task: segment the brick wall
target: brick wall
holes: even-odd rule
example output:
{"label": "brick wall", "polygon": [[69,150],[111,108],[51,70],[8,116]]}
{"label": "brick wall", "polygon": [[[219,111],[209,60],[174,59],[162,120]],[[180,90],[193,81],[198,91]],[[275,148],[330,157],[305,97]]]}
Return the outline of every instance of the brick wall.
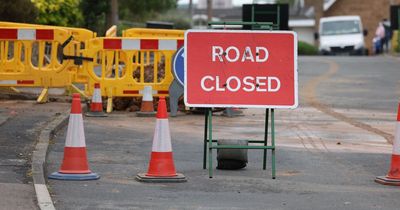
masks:
{"label": "brick wall", "polygon": [[[348,15],[359,15],[362,20],[363,27],[368,30],[368,34],[365,38],[365,43],[368,48],[370,53],[372,52],[372,40],[375,34],[375,31],[377,27],[379,22],[384,18],[390,19],[390,3],[396,4],[400,4],[400,0],[337,0],[329,9],[329,10],[324,12],[323,15],[325,17],[331,16]],[[319,20],[316,20],[318,24]]]}

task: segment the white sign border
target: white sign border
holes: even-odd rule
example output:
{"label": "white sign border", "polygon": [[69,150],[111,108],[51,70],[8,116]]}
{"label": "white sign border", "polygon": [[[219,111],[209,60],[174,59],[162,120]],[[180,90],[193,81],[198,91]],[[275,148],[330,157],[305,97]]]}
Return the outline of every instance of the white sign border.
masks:
{"label": "white sign border", "polygon": [[[214,107],[224,107],[231,108],[229,107],[246,108],[279,108],[294,109],[298,107],[298,58],[297,47],[298,49],[297,42],[297,33],[293,31],[261,31],[239,30],[208,30],[190,29],[185,32],[184,50],[185,49],[184,56],[185,54],[184,63],[185,80],[184,89],[184,102],[187,107],[203,107],[207,108]],[[294,74],[294,86],[295,90],[294,91],[295,97],[293,105],[254,105],[248,104],[250,105],[243,104],[239,105],[227,104],[192,104],[188,103],[187,98],[187,74],[188,76],[187,69],[187,54],[188,50],[187,45],[188,45],[187,38],[188,34],[192,32],[199,33],[261,33],[272,34],[276,33],[281,34],[292,34],[294,37],[294,69],[295,67]]]}

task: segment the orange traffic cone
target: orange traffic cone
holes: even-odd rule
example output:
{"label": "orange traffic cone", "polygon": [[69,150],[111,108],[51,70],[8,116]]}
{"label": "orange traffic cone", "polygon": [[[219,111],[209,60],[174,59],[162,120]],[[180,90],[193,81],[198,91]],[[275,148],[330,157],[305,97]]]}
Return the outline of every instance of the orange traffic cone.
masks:
{"label": "orange traffic cone", "polygon": [[395,137],[393,145],[393,150],[391,160],[391,164],[390,169],[387,175],[385,176],[380,176],[376,177],[375,182],[386,185],[400,186],[400,102],[398,106],[398,111],[396,129]]}
{"label": "orange traffic cone", "polygon": [[152,87],[150,86],[145,86],[143,90],[141,91],[143,96],[142,100],[141,107],[140,111],[136,113],[138,117],[154,117],[156,113],[154,110],[153,101],[153,94]]}
{"label": "orange traffic cone", "polygon": [[93,95],[90,106],[90,112],[87,112],[85,115],[89,117],[106,117],[107,115],[103,112],[103,108],[101,92],[100,85],[99,83],[95,83],[95,86]]}
{"label": "orange traffic cone", "polygon": [[155,132],[153,142],[151,157],[149,167],[147,173],[139,173],[136,178],[140,181],[147,182],[186,182],[186,177],[182,174],[176,173],[174,164],[170,133],[169,129],[169,125],[165,97],[160,97],[158,107],[157,114],[157,118]]}
{"label": "orange traffic cone", "polygon": [[51,174],[49,178],[53,179],[64,180],[93,180],[101,178],[97,173],[93,173],[89,170],[86,149],[84,130],[81,109],[81,105],[80,96],[77,92],[73,97],[71,110],[67,132],[66,141],[64,149],[64,156],[62,164],[60,170]]}

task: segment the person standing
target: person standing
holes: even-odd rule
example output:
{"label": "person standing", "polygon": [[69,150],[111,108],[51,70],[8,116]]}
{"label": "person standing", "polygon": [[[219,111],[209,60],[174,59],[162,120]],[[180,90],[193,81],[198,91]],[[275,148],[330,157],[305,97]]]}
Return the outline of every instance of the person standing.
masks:
{"label": "person standing", "polygon": [[383,48],[386,53],[388,53],[390,48],[390,41],[392,37],[392,32],[389,21],[387,19],[383,19],[382,21],[385,32],[385,35],[383,41]]}
{"label": "person standing", "polygon": [[374,43],[375,49],[375,54],[379,54],[383,52],[383,43],[385,36],[385,30],[382,22],[379,22],[378,26],[375,33]]}

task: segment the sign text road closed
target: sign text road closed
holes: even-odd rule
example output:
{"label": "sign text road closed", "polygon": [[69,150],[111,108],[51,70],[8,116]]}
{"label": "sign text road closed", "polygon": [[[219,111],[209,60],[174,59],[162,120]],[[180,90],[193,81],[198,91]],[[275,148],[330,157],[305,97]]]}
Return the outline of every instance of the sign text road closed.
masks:
{"label": "sign text road closed", "polygon": [[294,32],[284,31],[272,31],[264,32],[258,31],[200,30],[188,30],[185,35],[185,102],[187,106],[194,107],[249,107],[272,108],[296,108],[298,103],[297,88],[297,37]]}

